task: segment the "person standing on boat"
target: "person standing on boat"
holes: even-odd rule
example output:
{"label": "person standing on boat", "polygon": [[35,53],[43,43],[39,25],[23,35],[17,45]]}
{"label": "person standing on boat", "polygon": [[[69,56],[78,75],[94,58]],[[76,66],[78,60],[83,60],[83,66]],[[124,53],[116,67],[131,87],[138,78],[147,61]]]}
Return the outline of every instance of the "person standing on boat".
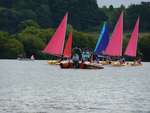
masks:
{"label": "person standing on boat", "polygon": [[99,63],[99,59],[97,54],[93,53],[91,55],[91,62]]}
{"label": "person standing on boat", "polygon": [[77,45],[74,49],[73,47],[73,51],[72,49],[74,55],[77,54],[79,55],[79,60],[83,59],[82,58],[82,54],[81,56],[82,52],[81,47],[80,49]]}
{"label": "person standing on boat", "polygon": [[76,54],[74,54],[72,58],[73,62],[75,68],[79,68],[79,59],[80,61],[79,56],[76,52]]}

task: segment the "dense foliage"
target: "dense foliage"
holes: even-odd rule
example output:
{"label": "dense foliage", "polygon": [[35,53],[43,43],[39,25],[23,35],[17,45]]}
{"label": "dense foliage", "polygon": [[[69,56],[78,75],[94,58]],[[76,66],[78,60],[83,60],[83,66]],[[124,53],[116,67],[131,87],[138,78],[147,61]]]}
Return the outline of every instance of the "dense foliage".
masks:
{"label": "dense foliage", "polygon": [[41,27],[56,27],[60,21],[63,15],[67,12],[69,12],[69,17],[68,19],[69,23],[73,25],[75,29],[84,30],[92,29],[99,26],[100,22],[105,20],[107,18],[105,14],[101,11],[99,9],[97,5],[96,0],[0,0],[0,18],[1,16],[0,23],[0,30],[7,31],[11,33],[17,32],[19,30],[18,25],[22,22],[26,20],[33,20],[37,22]]}
{"label": "dense foliage", "polygon": [[[99,31],[104,21],[108,21],[110,26],[110,30],[112,31],[119,15],[121,11],[124,11],[124,31],[126,32],[124,38],[124,48],[125,48],[129,38],[130,34],[131,30],[132,30],[137,17],[140,16],[140,32],[148,32],[146,33],[141,33],[138,46],[138,54],[142,55],[145,61],[150,61],[150,56],[149,52],[150,48],[150,33],[150,15],[149,17],[150,9],[150,4],[143,2],[138,5],[132,5],[127,8],[126,9],[123,5],[118,8],[114,8],[113,6],[107,7],[98,8],[96,0],[0,0],[0,58],[17,58],[17,56],[22,54],[27,57],[30,57],[33,53],[37,59],[46,59],[50,56],[45,55],[41,52],[50,39],[63,16],[67,12],[69,12],[68,24],[71,24],[73,28],[73,47],[78,46],[82,48],[88,47],[94,49],[97,39]],[[66,38],[68,35],[69,30],[68,28]]]}

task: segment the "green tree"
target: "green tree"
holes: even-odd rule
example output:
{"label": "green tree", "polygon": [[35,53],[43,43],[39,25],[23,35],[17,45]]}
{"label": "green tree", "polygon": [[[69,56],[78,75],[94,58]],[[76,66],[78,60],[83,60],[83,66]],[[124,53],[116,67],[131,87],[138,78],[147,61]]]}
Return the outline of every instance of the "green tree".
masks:
{"label": "green tree", "polygon": [[35,58],[39,58],[39,56],[38,56],[41,51],[43,48],[45,44],[44,43],[43,41],[40,37],[39,38],[37,34],[41,31],[40,30],[33,27],[27,27],[27,28],[17,35],[17,39],[21,41],[24,47],[24,50],[27,56],[28,57],[29,57],[33,54],[37,57]]}
{"label": "green tree", "polygon": [[138,47],[140,48],[138,48],[140,52],[140,54],[141,52],[143,56],[143,60],[146,61],[150,61],[150,52],[149,54],[150,46],[150,34],[149,36],[145,36],[140,38],[139,42],[139,46]]}
{"label": "green tree", "polygon": [[149,16],[150,9],[150,5],[142,4],[138,5],[132,5],[128,8],[127,8],[126,12],[127,12],[126,18],[128,22],[129,24],[130,22],[129,27],[129,29],[133,29],[133,27],[135,23],[138,16],[140,17],[140,31],[143,31],[141,32],[146,31],[150,31],[150,20],[149,22],[150,18],[150,14]]}
{"label": "green tree", "polygon": [[22,21],[18,26],[18,30],[19,29],[18,31],[22,31],[23,30],[27,28],[27,27],[31,27],[40,28],[40,26],[38,25],[39,24],[32,20],[24,20],[26,21]]}
{"label": "green tree", "polygon": [[14,10],[10,9],[2,8],[0,8],[0,30],[2,31],[6,31],[12,33],[16,32],[16,29],[18,24],[20,20],[18,13]]}
{"label": "green tree", "polygon": [[5,58],[4,55],[6,50],[5,47],[6,43],[9,38],[10,37],[8,33],[4,32],[0,32],[0,58]]}
{"label": "green tree", "polygon": [[23,53],[23,46],[18,40],[14,39],[8,39],[8,40],[5,45],[5,50],[6,50],[4,54],[4,58],[17,58],[18,55]]}

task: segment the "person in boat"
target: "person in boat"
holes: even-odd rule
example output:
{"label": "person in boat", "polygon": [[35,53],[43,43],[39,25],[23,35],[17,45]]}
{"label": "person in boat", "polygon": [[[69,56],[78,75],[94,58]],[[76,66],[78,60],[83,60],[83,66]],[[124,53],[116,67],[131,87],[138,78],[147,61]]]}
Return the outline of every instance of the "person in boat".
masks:
{"label": "person in boat", "polygon": [[80,61],[79,56],[77,53],[75,53],[72,58],[73,64],[75,68],[79,68],[79,59]]}
{"label": "person in boat", "polygon": [[62,56],[57,60],[59,64],[60,63],[64,60],[64,57]]}
{"label": "person in boat", "polygon": [[88,61],[90,61],[91,55],[89,50],[88,49],[84,49],[86,50],[82,52],[82,60],[83,62]]}
{"label": "person in boat", "polygon": [[140,56],[137,60],[137,63],[140,64],[141,64],[141,60]]}
{"label": "person in boat", "polygon": [[125,64],[125,58],[124,57],[119,60],[120,64]]}
{"label": "person in boat", "polygon": [[96,54],[92,53],[91,56],[91,61],[89,62],[96,62]]}
{"label": "person in boat", "polygon": [[35,58],[33,54],[32,55],[30,58],[31,60],[35,60]]}
{"label": "person in boat", "polygon": [[99,55],[95,54],[95,60],[98,64],[100,60]]}
{"label": "person in boat", "polygon": [[106,56],[106,62],[109,64],[113,63],[111,62],[112,60],[110,56]]}
{"label": "person in boat", "polygon": [[134,60],[134,63],[132,64],[141,64],[141,59],[142,58],[138,57]]}
{"label": "person in boat", "polygon": [[19,54],[17,58],[19,60],[26,59],[26,54],[24,52],[23,54]]}
{"label": "person in boat", "polygon": [[82,58],[82,54],[81,56],[82,52],[81,47],[80,49],[77,45],[75,48],[73,48],[72,52],[73,50],[73,54],[78,54],[79,56],[80,61]]}

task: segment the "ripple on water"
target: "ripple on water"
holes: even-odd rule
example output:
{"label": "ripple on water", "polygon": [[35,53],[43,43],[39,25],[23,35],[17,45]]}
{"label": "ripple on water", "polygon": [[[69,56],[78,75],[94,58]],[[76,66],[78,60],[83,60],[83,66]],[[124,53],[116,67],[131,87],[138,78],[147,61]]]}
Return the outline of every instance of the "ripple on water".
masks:
{"label": "ripple on water", "polygon": [[35,62],[28,61],[6,60],[0,60],[0,113],[101,113],[150,113],[150,76],[149,71],[150,63],[144,63],[144,67],[134,67],[114,68],[110,66],[105,66],[105,70],[62,70],[57,66],[53,66],[47,65],[46,61],[33,61]]}

